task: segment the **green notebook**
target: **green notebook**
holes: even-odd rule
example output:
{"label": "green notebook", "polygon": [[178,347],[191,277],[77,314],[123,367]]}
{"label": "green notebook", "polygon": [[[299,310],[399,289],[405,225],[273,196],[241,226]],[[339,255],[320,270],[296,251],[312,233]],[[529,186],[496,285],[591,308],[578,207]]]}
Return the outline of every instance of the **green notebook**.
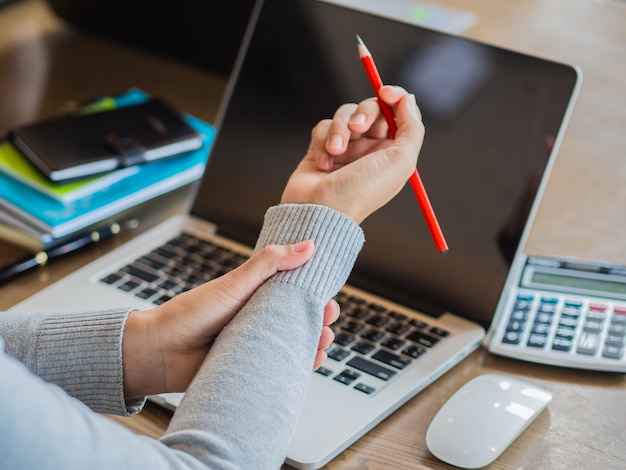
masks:
{"label": "green notebook", "polygon": [[14,178],[40,192],[52,198],[64,203],[75,201],[95,192],[106,188],[117,181],[140,171],[135,167],[130,167],[115,171],[105,175],[64,184],[53,183],[43,175],[11,143],[5,141],[0,143],[0,171]]}

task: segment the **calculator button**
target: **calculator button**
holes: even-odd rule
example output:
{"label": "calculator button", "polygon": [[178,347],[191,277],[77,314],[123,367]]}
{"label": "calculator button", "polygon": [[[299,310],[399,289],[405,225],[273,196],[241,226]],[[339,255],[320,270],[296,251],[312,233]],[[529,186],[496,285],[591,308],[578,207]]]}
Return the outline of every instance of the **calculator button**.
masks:
{"label": "calculator button", "polygon": [[553,314],[543,313],[538,313],[535,319],[535,323],[547,324],[551,324],[553,320]]}
{"label": "calculator button", "polygon": [[547,343],[547,335],[531,334],[529,337],[527,344],[528,347],[539,348],[544,348]]}
{"label": "calculator button", "polygon": [[521,335],[519,332],[513,331],[506,331],[504,335],[502,341],[503,343],[508,344],[520,344],[521,339]]}
{"label": "calculator button", "polygon": [[564,351],[566,352],[571,350],[572,346],[572,341],[568,339],[556,337],[555,338],[552,345],[552,349],[555,350],[560,351]]}
{"label": "calculator button", "polygon": [[559,326],[574,329],[577,327],[578,323],[578,319],[576,318],[566,317],[562,317],[559,322]]}
{"label": "calculator button", "polygon": [[606,316],[606,312],[603,310],[604,311],[592,310],[590,307],[590,310],[586,316],[587,320],[602,322],[605,320]]}
{"label": "calculator button", "polygon": [[608,335],[605,342],[607,345],[611,345],[615,346],[622,347],[626,345],[626,338],[622,336],[612,335]]}
{"label": "calculator button", "polygon": [[525,322],[528,318],[529,314],[529,310],[525,310],[517,309],[512,312],[510,316],[510,320]]}
{"label": "calculator button", "polygon": [[579,307],[574,307],[566,305],[563,308],[562,312],[562,316],[565,316],[573,318],[577,318],[580,316],[581,312],[581,308]]}
{"label": "calculator button", "polygon": [[524,322],[514,321],[510,321],[507,326],[507,331],[518,332],[523,332],[525,327],[525,323]]}
{"label": "calculator button", "polygon": [[626,324],[626,309],[622,308],[618,309],[616,306],[614,309],[614,315],[612,319],[612,323],[618,324]]}
{"label": "calculator button", "polygon": [[603,357],[614,359],[622,359],[624,355],[624,350],[625,349],[614,346],[606,346],[603,352]]}
{"label": "calculator button", "polygon": [[570,339],[570,340],[574,338],[576,330],[571,328],[563,327],[558,327],[555,333],[555,336],[561,338]]}
{"label": "calculator button", "polygon": [[547,336],[549,335],[551,327],[550,326],[545,324],[535,323],[532,327],[531,332],[538,335]]}
{"label": "calculator button", "polygon": [[609,334],[617,335],[621,335],[622,336],[626,335],[626,325],[617,324],[613,321],[609,327]]}
{"label": "calculator button", "polygon": [[594,355],[597,353],[600,341],[600,336],[597,334],[589,332],[583,332],[580,337],[578,344],[577,351],[579,354],[590,355]]}
{"label": "calculator button", "polygon": [[599,311],[599,312],[603,312],[607,310],[607,306],[603,304],[590,304],[589,307],[590,310]]}
{"label": "calculator button", "polygon": [[532,302],[534,298],[534,295],[530,294],[518,294],[516,298],[520,301]]}
{"label": "calculator button", "polygon": [[600,332],[602,329],[602,324],[597,322],[591,321],[586,321],[583,327],[584,332],[585,331],[589,331]]}
{"label": "calculator button", "polygon": [[548,303],[541,303],[538,308],[538,311],[545,314],[554,314],[556,310],[556,306],[554,304]]}

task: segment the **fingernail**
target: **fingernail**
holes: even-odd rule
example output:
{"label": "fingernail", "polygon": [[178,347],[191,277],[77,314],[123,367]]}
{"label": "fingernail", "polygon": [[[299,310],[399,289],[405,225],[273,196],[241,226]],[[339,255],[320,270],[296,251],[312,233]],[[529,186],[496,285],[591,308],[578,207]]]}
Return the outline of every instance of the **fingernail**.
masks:
{"label": "fingernail", "polygon": [[365,123],[367,119],[365,114],[363,113],[358,113],[351,118],[351,123],[358,124],[363,124]]}
{"label": "fingernail", "polygon": [[333,157],[327,154],[323,159],[321,162],[323,167],[323,169],[328,171],[332,170],[333,164]]}
{"label": "fingernail", "polygon": [[292,245],[292,249],[295,253],[299,253],[307,251],[307,249],[309,242],[310,241],[306,240],[294,244]]}
{"label": "fingernail", "polygon": [[329,141],[329,147],[331,148],[338,149],[342,149],[343,144],[343,140],[341,136],[339,135],[332,135]]}

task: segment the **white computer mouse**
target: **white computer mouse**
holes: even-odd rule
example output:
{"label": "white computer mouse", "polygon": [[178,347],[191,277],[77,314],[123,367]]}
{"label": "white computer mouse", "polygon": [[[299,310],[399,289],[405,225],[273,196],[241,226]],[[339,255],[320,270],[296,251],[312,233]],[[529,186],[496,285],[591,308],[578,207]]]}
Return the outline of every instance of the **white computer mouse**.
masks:
{"label": "white computer mouse", "polygon": [[435,457],[447,463],[461,468],[472,469],[483,467],[494,461],[542,411],[552,399],[552,393],[544,388],[516,378],[497,374],[485,374],[474,378],[465,384],[451,396],[434,417],[427,431],[426,438],[427,447]]}

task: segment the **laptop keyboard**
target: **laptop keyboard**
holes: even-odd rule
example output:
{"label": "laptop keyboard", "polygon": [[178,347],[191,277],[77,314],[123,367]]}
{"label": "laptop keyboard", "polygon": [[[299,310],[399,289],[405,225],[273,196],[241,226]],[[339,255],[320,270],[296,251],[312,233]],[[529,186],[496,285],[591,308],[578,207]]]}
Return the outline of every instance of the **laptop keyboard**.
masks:
{"label": "laptop keyboard", "polygon": [[[401,371],[414,364],[416,360],[433,348],[450,333],[427,322],[389,309],[380,304],[369,302],[360,297],[342,291],[336,297],[342,312],[339,319],[332,327],[335,333],[335,341],[328,351],[329,360],[316,372],[364,393],[371,394],[397,375]],[[371,377],[377,379],[372,382]]]}
{"label": "laptop keyboard", "polygon": [[163,303],[179,294],[226,273],[243,263],[247,257],[214,243],[187,233],[182,233],[163,245],[138,258],[133,262],[102,278],[101,282],[114,286],[121,290],[158,305]]}
{"label": "laptop keyboard", "polygon": [[[343,313],[332,327],[335,334],[335,341],[328,350],[329,359],[316,372],[321,375],[366,394],[374,393],[438,344],[449,332],[422,320],[391,310],[380,304],[368,301],[357,295],[342,290],[336,297]],[[181,293],[226,273],[243,263],[248,257],[227,248],[188,233],[183,233],[112,273],[105,275],[100,281],[129,294],[158,305]]]}

